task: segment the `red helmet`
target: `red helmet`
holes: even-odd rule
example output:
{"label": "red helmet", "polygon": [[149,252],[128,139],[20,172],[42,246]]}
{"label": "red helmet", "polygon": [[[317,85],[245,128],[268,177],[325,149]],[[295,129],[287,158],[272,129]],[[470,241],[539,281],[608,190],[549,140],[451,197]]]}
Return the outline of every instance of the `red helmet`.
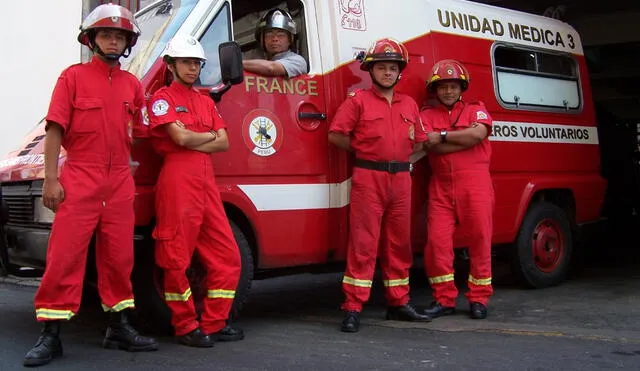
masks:
{"label": "red helmet", "polygon": [[361,63],[360,68],[361,70],[368,71],[373,63],[383,61],[398,62],[401,71],[405,68],[409,58],[408,51],[403,44],[395,40],[388,38],[384,38],[374,42],[365,55]]}
{"label": "red helmet", "polygon": [[433,67],[431,76],[427,81],[427,89],[430,91],[434,91],[436,83],[440,81],[451,80],[458,80],[461,84],[461,88],[463,92],[467,90],[470,82],[470,77],[468,72],[464,65],[457,61],[450,59],[438,61]]}
{"label": "red helmet", "polygon": [[118,29],[126,31],[130,34],[127,47],[130,48],[135,45],[140,34],[140,30],[131,11],[119,5],[110,3],[100,5],[93,10],[85,19],[80,27],[80,33],[77,40],[82,44],[92,48],[91,41],[89,34],[90,31],[102,28],[107,28]]}

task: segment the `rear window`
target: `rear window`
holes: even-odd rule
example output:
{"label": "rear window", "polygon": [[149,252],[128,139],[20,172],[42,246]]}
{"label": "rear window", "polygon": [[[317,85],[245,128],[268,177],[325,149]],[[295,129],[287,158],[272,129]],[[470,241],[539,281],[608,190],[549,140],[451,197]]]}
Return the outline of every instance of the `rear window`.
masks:
{"label": "rear window", "polygon": [[537,50],[500,45],[494,48],[494,73],[499,99],[504,106],[515,109],[527,109],[536,108],[542,110],[564,110],[568,112],[578,112],[582,106],[582,100],[581,87],[577,70],[577,64],[573,56],[569,54],[560,54]]}

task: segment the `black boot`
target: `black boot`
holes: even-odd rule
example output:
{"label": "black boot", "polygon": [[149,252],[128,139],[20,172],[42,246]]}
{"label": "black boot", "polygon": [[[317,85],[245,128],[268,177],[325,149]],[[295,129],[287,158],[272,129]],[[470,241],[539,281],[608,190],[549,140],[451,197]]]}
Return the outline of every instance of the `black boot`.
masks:
{"label": "black boot", "polygon": [[477,302],[474,302],[470,303],[470,318],[475,319],[484,319],[487,317],[488,313],[487,307],[483,304]]}
{"label": "black boot", "polygon": [[204,334],[198,327],[196,329],[184,335],[178,336],[176,338],[177,342],[181,344],[193,347],[204,348],[209,348],[214,346],[215,340],[208,335]]}
{"label": "black boot", "polygon": [[227,324],[224,328],[217,332],[209,335],[213,341],[218,341],[227,342],[243,340],[245,335],[241,329],[232,327],[231,325]]}
{"label": "black boot", "polygon": [[23,360],[23,365],[28,367],[39,366],[47,364],[53,359],[63,355],[63,351],[62,344],[59,338],[60,325],[59,321],[45,321],[43,330],[34,347],[28,351]]}
{"label": "black boot", "polygon": [[424,309],[423,313],[433,318],[435,318],[447,315],[452,315],[456,313],[455,307],[448,307],[442,306],[439,302],[433,301],[430,306]]}
{"label": "black boot", "polygon": [[431,322],[431,317],[427,315],[420,314],[416,311],[414,307],[409,304],[405,304],[407,305],[394,307],[389,307],[386,316],[387,320],[409,321],[426,322]]}
{"label": "black boot", "polygon": [[148,351],[154,351],[158,349],[158,343],[154,338],[141,336],[129,323],[127,309],[119,312],[109,312],[109,322],[103,342],[103,348],[120,349],[133,352]]}
{"label": "black boot", "polygon": [[359,331],[359,323],[360,325],[359,316],[359,312],[353,311],[346,311],[342,324],[341,329],[342,333],[343,332],[355,333]]}

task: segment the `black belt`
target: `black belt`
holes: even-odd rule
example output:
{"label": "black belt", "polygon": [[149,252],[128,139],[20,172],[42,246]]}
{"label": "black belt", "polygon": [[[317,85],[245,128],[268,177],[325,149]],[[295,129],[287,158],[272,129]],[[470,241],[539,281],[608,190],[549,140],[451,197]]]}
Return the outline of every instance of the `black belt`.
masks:
{"label": "black belt", "polygon": [[355,159],[355,166],[358,167],[373,170],[382,171],[390,173],[404,172],[411,171],[412,165],[410,162],[384,161],[375,161],[360,159]]}

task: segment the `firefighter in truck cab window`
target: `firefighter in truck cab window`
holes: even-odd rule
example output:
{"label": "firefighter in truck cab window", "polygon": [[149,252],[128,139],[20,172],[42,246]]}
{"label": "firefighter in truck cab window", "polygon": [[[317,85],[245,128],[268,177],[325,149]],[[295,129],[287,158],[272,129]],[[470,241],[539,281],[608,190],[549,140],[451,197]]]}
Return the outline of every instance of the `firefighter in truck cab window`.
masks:
{"label": "firefighter in truck cab window", "polygon": [[435,95],[439,104],[421,112],[422,121],[427,132],[428,140],[424,143],[432,173],[428,192],[427,228],[429,232],[424,256],[426,271],[435,301],[423,312],[432,317],[454,314],[458,292],[454,280],[454,233],[457,228],[464,230],[471,240],[468,249],[470,259],[469,289],[466,295],[469,303],[470,317],[474,319],[483,319],[487,317],[487,304],[493,292],[491,284],[491,243],[493,224],[494,193],[489,169],[491,149],[488,137],[491,131],[492,120],[482,102],[464,102],[461,94],[469,88],[470,75],[462,63],[452,60],[442,60],[435,64],[427,84],[428,91]]}
{"label": "firefighter in truck cab window", "polygon": [[265,14],[256,27],[255,37],[264,53],[265,58],[257,59],[248,59],[243,61],[243,68],[247,71],[257,74],[274,77],[279,76],[287,78],[291,78],[308,72],[308,66],[306,61],[303,57],[291,50],[292,47],[295,43],[295,39],[297,32],[295,22],[289,13],[280,9],[272,9]]}
{"label": "firefighter in truck cab window", "polygon": [[[46,120],[45,159],[45,176],[43,188],[43,201],[45,206],[56,212],[48,244],[46,271],[34,299],[36,318],[45,325],[36,344],[24,357],[24,366],[43,365],[62,355],[62,346],[59,335],[61,321],[70,319],[77,314],[80,305],[89,243],[95,231],[95,248],[98,277],[98,288],[104,310],[109,313],[109,322],[103,343],[103,347],[139,351],[157,350],[158,344],[154,339],[140,336],[128,321],[128,313],[135,306],[130,278],[133,266],[134,195],[135,189],[130,167],[130,150],[133,134],[144,133],[141,110],[144,104],[143,89],[136,77],[120,69],[119,58],[128,55],[141,33],[130,11],[117,5],[105,4],[94,9],[82,23],[78,41],[92,50],[94,55],[89,63],[72,65],[62,72],[55,86]],[[61,145],[65,148],[68,157],[58,179],[58,162]]]}
{"label": "firefighter in truck cab window", "polygon": [[[375,42],[364,56],[360,68],[369,72],[373,84],[371,88],[350,93],[346,101],[339,108],[329,128],[329,141],[336,146],[355,153],[350,200],[350,231],[347,255],[347,265],[342,284],[345,300],[341,307],[345,313],[341,328],[342,332],[357,332],[359,328],[359,316],[365,302],[369,299],[377,256],[379,252],[386,297],[388,304],[386,319],[408,321],[430,321],[431,317],[418,313],[409,303],[409,269],[412,264],[412,254],[410,240],[410,200],[411,186],[409,157],[414,152],[414,144],[427,140],[423,131],[415,128],[421,125],[418,106],[411,97],[393,91],[408,60],[408,52],[403,45],[391,39],[382,39]],[[381,232],[385,239],[380,241]]]}
{"label": "firefighter in truck cab window", "polygon": [[[225,123],[219,114],[212,100],[195,89],[193,85],[198,79],[206,58],[202,45],[193,36],[175,36],[166,46],[163,57],[174,77],[171,85],[158,90],[150,100],[148,109],[154,149],[165,159],[156,186],[156,226],[153,233],[156,243],[156,264],[164,270],[163,288],[165,300],[172,313],[172,323],[178,343],[193,347],[212,347],[216,341],[232,341],[244,339],[243,332],[227,324],[241,270],[239,252],[217,188],[211,154],[227,150],[229,146]],[[206,271],[205,285],[207,292],[201,317],[198,321],[186,272],[196,252]]]}

